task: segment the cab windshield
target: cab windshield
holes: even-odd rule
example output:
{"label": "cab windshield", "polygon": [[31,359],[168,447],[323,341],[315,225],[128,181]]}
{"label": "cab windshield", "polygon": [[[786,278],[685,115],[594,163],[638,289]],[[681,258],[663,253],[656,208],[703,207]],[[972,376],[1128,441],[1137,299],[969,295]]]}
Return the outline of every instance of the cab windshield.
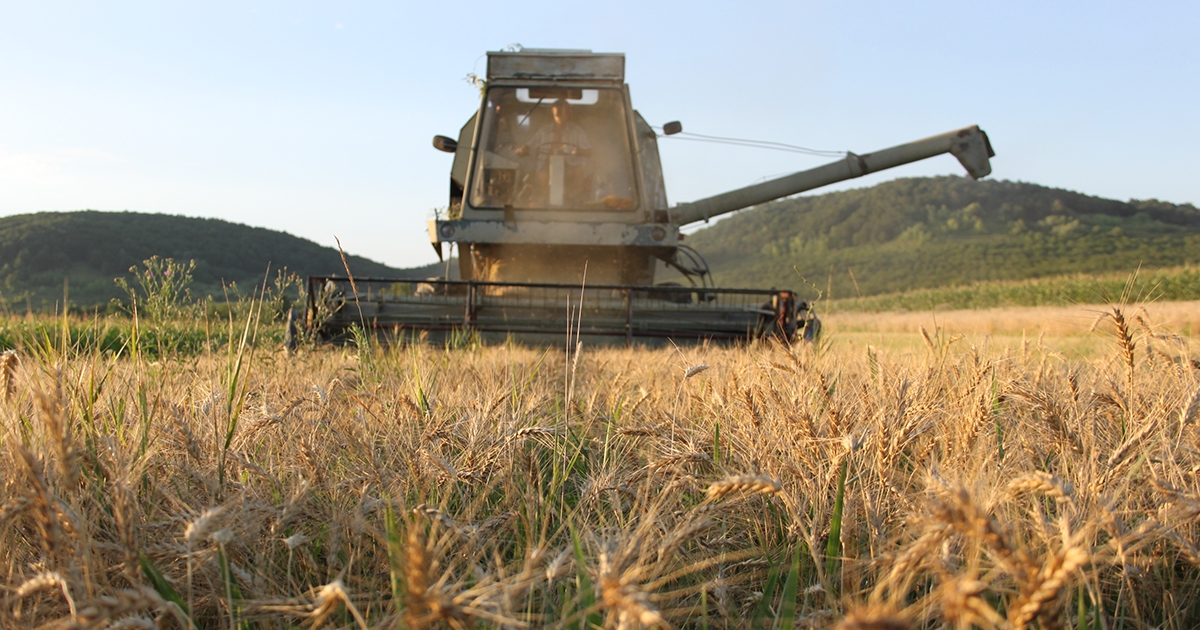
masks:
{"label": "cab windshield", "polygon": [[617,89],[589,89],[554,87],[528,88],[494,87],[488,90],[471,193],[471,205],[478,208],[555,209],[606,211],[634,210],[637,197],[623,93]]}

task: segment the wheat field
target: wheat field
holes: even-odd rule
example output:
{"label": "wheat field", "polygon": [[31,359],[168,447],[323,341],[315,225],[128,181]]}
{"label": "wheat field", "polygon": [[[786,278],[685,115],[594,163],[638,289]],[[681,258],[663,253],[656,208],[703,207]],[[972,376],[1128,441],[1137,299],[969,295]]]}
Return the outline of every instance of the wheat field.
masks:
{"label": "wheat field", "polygon": [[1200,370],[1191,334],[1152,323],[1133,308],[1108,308],[1070,332],[1092,348],[1084,354],[1053,347],[1035,332],[1007,344],[947,322],[904,330],[906,344],[881,346],[835,317],[817,345],[635,349],[497,346],[305,347],[290,355],[267,346],[154,358],[85,350],[47,338],[3,355],[0,469],[0,627],[9,628],[588,628],[1191,628],[1200,624]]}

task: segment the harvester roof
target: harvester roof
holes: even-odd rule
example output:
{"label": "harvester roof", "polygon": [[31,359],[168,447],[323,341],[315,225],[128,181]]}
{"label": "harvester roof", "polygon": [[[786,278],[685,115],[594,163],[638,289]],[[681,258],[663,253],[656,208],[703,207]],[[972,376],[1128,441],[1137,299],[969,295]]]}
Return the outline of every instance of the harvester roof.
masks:
{"label": "harvester roof", "polygon": [[625,56],[621,53],[594,53],[589,50],[547,49],[526,49],[516,52],[488,52],[487,81],[596,81],[624,83]]}

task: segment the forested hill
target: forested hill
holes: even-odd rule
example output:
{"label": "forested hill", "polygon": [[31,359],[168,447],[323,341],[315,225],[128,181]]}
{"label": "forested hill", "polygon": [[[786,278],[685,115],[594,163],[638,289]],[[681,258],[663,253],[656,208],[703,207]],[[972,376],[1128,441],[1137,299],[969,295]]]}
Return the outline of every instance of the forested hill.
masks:
{"label": "forested hill", "polygon": [[[91,306],[122,295],[113,279],[126,274],[129,268],[154,255],[179,261],[196,260],[194,294],[220,294],[222,283],[234,282],[244,286],[261,282],[267,270],[285,268],[300,275],[328,273],[345,274],[338,251],[286,233],[219,220],[128,212],[81,211],[77,212],[45,212],[0,218],[0,295],[10,308],[24,310],[27,298],[35,310],[47,308],[62,300],[64,279],[68,279],[70,300],[74,305]],[[355,275],[394,276],[406,273],[359,256],[346,257]]]}
{"label": "forested hill", "polygon": [[[741,212],[688,237],[686,242],[707,257],[718,286],[801,288],[806,282],[837,298],[970,283],[983,280],[1021,279],[1072,273],[1120,272],[1200,263],[1200,210],[1189,204],[1175,204],[1155,200],[1122,202],[1026,183],[990,180],[978,181],[949,177],[899,179],[863,189],[784,199]],[[815,297],[816,288],[806,288],[805,297]]]}
{"label": "forested hill", "polygon": [[[1135,270],[1200,264],[1200,210],[1189,204],[1174,204],[1155,200],[1122,202],[1019,182],[942,177],[899,179],[869,188],[781,200],[738,213],[688,237],[686,242],[707,257],[719,286],[801,288],[808,298],[828,289],[833,299],[966,284],[976,281],[1022,279],[1074,273],[1129,272]],[[142,213],[82,211],[37,213],[0,218],[0,304],[23,311],[27,300],[36,309],[51,308],[62,300],[64,277],[68,280],[71,303],[82,306],[101,304],[122,295],[112,280],[152,255],[196,262],[194,294],[220,294],[222,283],[236,282],[244,286],[261,281],[265,270],[285,268],[298,274],[344,273],[338,251],[286,233],[217,220]],[[347,256],[353,273],[364,276],[423,277],[440,273],[442,268],[394,269],[361,257]]]}

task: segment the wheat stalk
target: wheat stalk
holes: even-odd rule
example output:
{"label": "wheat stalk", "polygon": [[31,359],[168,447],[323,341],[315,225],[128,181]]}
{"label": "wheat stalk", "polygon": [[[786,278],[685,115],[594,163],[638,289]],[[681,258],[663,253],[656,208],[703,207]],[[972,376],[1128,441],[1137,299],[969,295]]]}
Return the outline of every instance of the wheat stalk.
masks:
{"label": "wheat stalk", "polygon": [[[70,592],[69,585],[61,573],[50,571],[38,574],[22,583],[16,590],[15,596],[18,601],[34,593],[56,587],[60,589],[68,605],[72,619],[76,618],[77,614],[75,601]],[[14,612],[14,618],[20,618],[20,611],[18,607]]]}
{"label": "wheat stalk", "polygon": [[934,341],[933,340],[928,332],[924,327],[925,326],[920,326],[919,329],[923,340],[927,348],[932,355],[936,355],[937,353]]}
{"label": "wheat stalk", "polygon": [[981,627],[986,629],[1004,627],[1005,619],[981,597],[988,590],[988,585],[981,581],[962,576],[957,576],[943,583],[938,589],[936,598],[941,610],[943,619],[959,628]]}
{"label": "wheat stalk", "polygon": [[1179,416],[1179,424],[1181,429],[1195,420],[1200,414],[1200,388],[1197,388],[1192,394],[1181,408]]}
{"label": "wheat stalk", "polygon": [[689,379],[710,369],[713,366],[705,365],[695,365],[688,367],[685,371],[684,376],[685,380]]}
{"label": "wheat stalk", "polygon": [[184,533],[184,539],[189,546],[193,545],[197,542],[209,536],[215,530],[217,525],[225,512],[224,506],[218,506],[207,510],[189,522]]}
{"label": "wheat stalk", "polygon": [[649,597],[634,580],[637,571],[620,573],[620,563],[607,551],[600,555],[600,581],[601,603],[609,620],[607,626],[630,630],[641,627],[654,628],[670,628]]}
{"label": "wheat stalk", "polygon": [[1088,561],[1089,557],[1087,552],[1080,547],[1070,546],[1051,556],[1034,577],[1031,584],[1022,586],[1023,590],[1028,589],[1009,609],[1009,622],[1015,628],[1019,630],[1024,628],[1038,616],[1065,584],[1068,577],[1077,569]]}
{"label": "wheat stalk", "polygon": [[35,399],[50,442],[53,445],[62,481],[62,487],[68,490],[74,489],[79,483],[79,454],[72,440],[70,423],[64,407],[60,373],[56,374],[54,396],[47,394],[39,389],[34,389]]}
{"label": "wheat stalk", "polygon": [[779,481],[771,477],[760,475],[740,475],[725,478],[710,485],[706,492],[707,500],[716,501],[736,493],[757,494],[778,494],[783,490]]}
{"label": "wheat stalk", "polygon": [[0,376],[3,380],[3,385],[4,399],[6,403],[10,403],[15,392],[15,378],[16,370],[19,360],[18,356],[15,350],[7,350],[0,354]]}
{"label": "wheat stalk", "polygon": [[1113,306],[1110,315],[1115,327],[1115,332],[1117,336],[1118,347],[1121,353],[1128,371],[1128,377],[1131,384],[1133,379],[1135,355],[1135,344],[1131,330],[1120,307],[1118,306]]}
{"label": "wheat stalk", "polygon": [[344,606],[351,614],[361,630],[368,630],[368,626],[365,620],[349,596],[341,579],[339,578],[318,588],[316,592],[315,609],[310,613],[309,620],[310,628],[316,628],[322,625],[340,606]]}
{"label": "wheat stalk", "polygon": [[834,627],[838,630],[908,630],[913,626],[908,618],[902,614],[891,605],[883,604],[877,604],[860,607],[847,613]]}
{"label": "wheat stalk", "polygon": [[31,501],[47,555],[54,557],[64,548],[62,525],[55,507],[55,499],[51,496],[41,463],[32,452],[19,445],[16,449],[29,481]]}
{"label": "wheat stalk", "polygon": [[1042,471],[1021,475],[1008,484],[1006,492],[1013,496],[1025,493],[1037,493],[1063,500],[1069,500],[1074,492],[1072,485],[1062,481],[1058,477]]}
{"label": "wheat stalk", "polygon": [[177,605],[166,601],[148,586],[135,589],[116,590],[112,595],[100,596],[86,602],[81,606],[74,623],[66,627],[81,630],[90,630],[104,627],[108,622],[149,609],[171,613],[183,628],[193,627],[189,619]]}
{"label": "wheat stalk", "polygon": [[159,630],[159,625],[149,618],[137,616],[123,618],[115,621],[108,625],[106,630]]}

